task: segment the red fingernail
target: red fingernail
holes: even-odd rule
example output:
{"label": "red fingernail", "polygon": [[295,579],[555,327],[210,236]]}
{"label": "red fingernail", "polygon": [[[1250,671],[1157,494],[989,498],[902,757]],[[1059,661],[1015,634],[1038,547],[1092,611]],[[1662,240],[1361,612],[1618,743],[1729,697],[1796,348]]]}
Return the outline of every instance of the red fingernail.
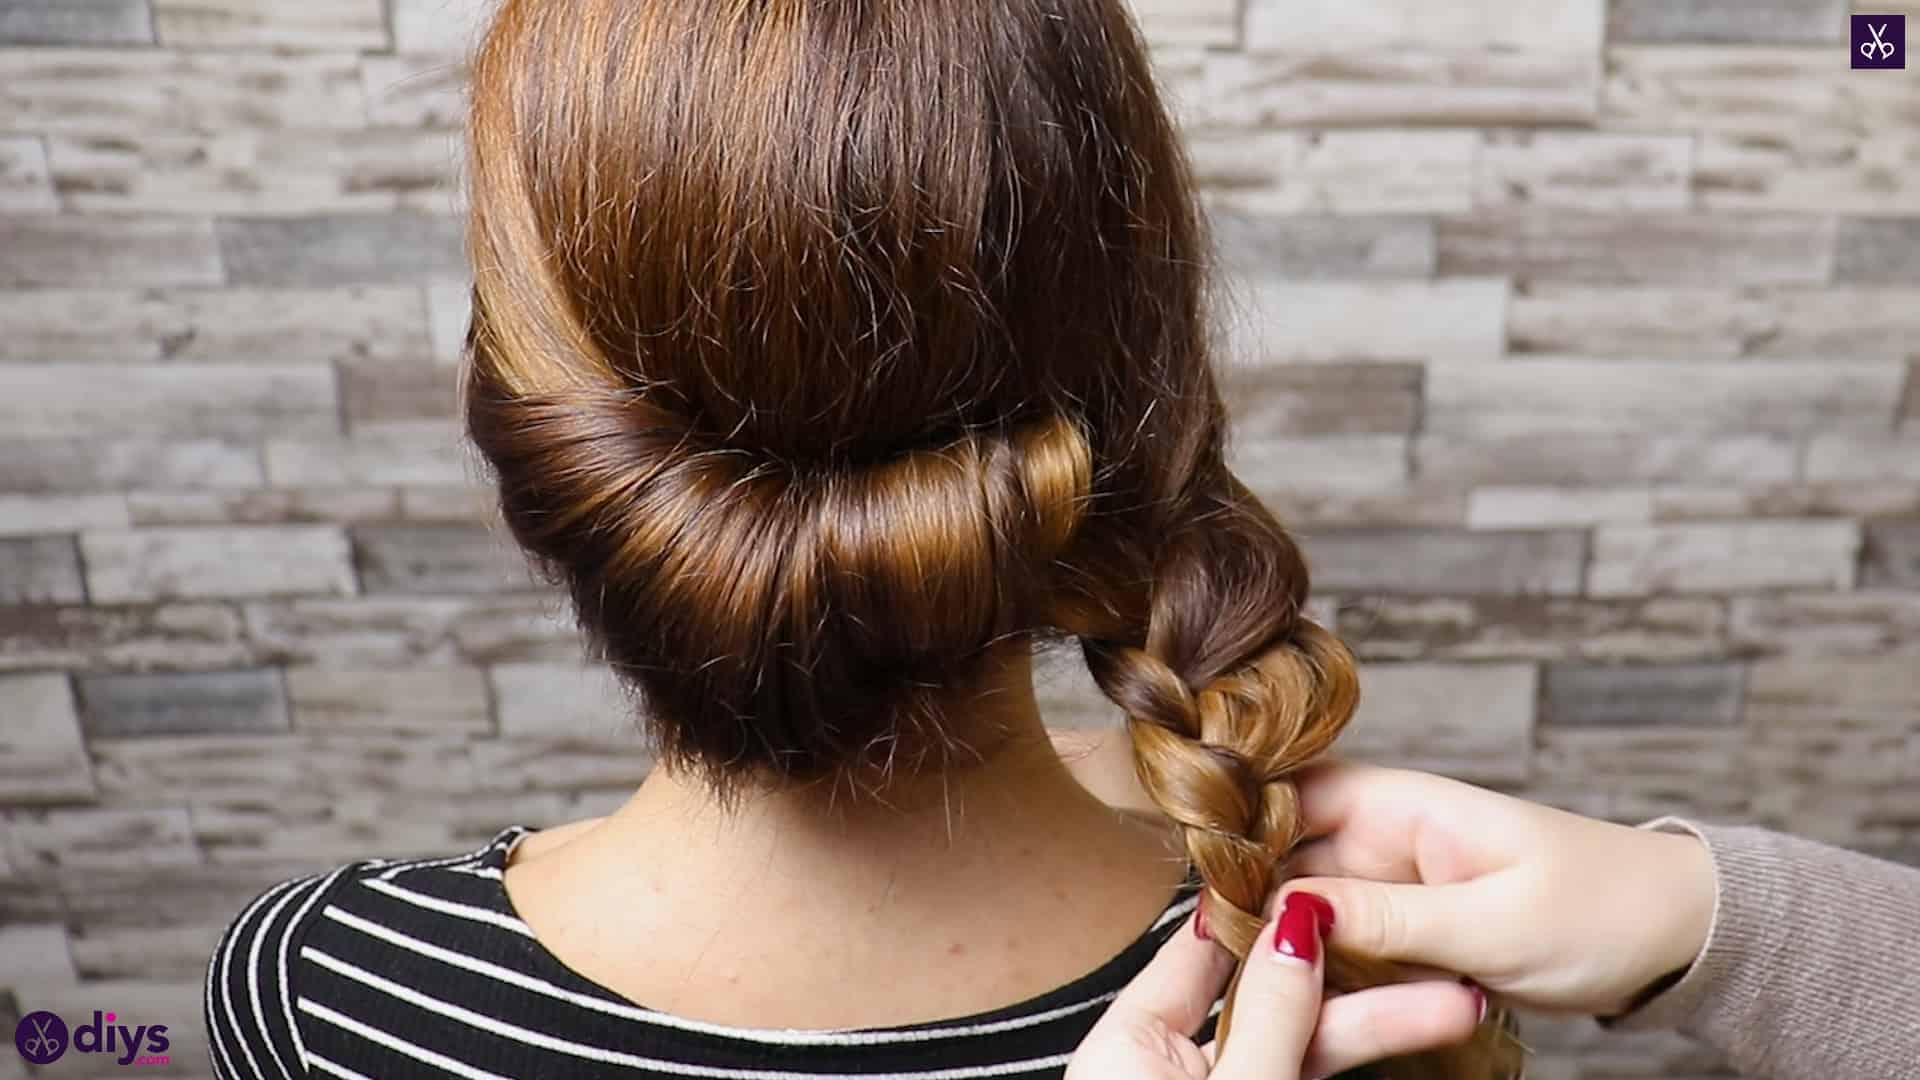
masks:
{"label": "red fingernail", "polygon": [[1274,948],[1277,956],[1292,958],[1310,965],[1317,964],[1320,953],[1320,934],[1330,907],[1324,899],[1313,894],[1295,891],[1286,897],[1274,939]]}
{"label": "red fingernail", "polygon": [[1323,936],[1331,932],[1335,923],[1334,909],[1330,902],[1318,894],[1303,891],[1293,894],[1312,907],[1319,922],[1320,932]]}
{"label": "red fingernail", "polygon": [[1485,1021],[1489,1008],[1488,998],[1485,990],[1469,977],[1462,977],[1459,981],[1472,992],[1477,1006],[1477,1024]]}
{"label": "red fingernail", "polygon": [[1206,914],[1206,894],[1202,893],[1197,903],[1193,927],[1195,935],[1201,941],[1212,941],[1207,923]]}

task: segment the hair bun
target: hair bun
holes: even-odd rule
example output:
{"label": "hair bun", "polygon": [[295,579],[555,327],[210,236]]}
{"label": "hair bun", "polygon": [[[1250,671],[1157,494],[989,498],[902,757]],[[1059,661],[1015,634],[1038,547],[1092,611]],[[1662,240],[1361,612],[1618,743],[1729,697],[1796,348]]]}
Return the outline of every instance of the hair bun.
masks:
{"label": "hair bun", "polygon": [[603,389],[573,389],[524,397],[469,397],[469,431],[495,469],[506,519],[515,537],[556,581],[570,587],[581,622],[618,671],[647,670],[642,692],[671,717],[699,719],[658,726],[664,752],[684,761],[762,766],[789,776],[818,776],[909,733],[895,731],[899,716],[920,716],[929,742],[940,726],[916,700],[924,689],[951,689],[988,646],[1043,619],[1052,568],[1082,519],[1092,483],[1091,451],[1077,425],[1056,413],[1004,430],[972,431],[946,444],[860,465],[798,462],[712,438],[638,393]]}

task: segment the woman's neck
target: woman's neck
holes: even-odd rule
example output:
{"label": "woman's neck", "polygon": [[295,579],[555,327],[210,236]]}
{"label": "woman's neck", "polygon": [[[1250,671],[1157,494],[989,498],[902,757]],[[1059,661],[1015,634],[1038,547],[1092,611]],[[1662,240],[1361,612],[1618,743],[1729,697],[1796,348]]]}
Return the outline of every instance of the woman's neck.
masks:
{"label": "woman's neck", "polygon": [[978,764],[931,776],[905,777],[869,798],[825,800],[819,791],[766,791],[725,806],[695,779],[660,768],[610,816],[533,834],[509,865],[505,887],[542,942],[575,969],[652,1007],[718,1023],[804,1027],[887,1025],[966,1015],[1053,989],[1111,958],[1147,926],[1185,875],[1186,863],[1167,828],[1118,813],[1087,791],[1055,752],[1034,701],[1025,657],[1005,669],[990,714],[959,718],[990,725],[1000,736]]}
{"label": "woman's neck", "polygon": [[[763,871],[839,879],[857,890],[883,878],[897,888],[916,873],[929,871],[948,881],[957,872],[1033,855],[1028,841],[1037,822],[1047,822],[1049,834],[1111,827],[1113,813],[1072,776],[1050,739],[1033,693],[1031,660],[1023,649],[996,665],[984,683],[950,711],[957,731],[992,733],[971,741],[978,758],[942,770],[900,775],[866,789],[847,785],[754,790],[725,805],[697,778],[668,768],[657,768],[628,802],[602,823],[603,841],[625,848],[624,838],[656,834],[666,825],[682,841],[671,856],[680,870],[702,880]],[[1008,850],[1010,837],[1021,837],[1024,852]]]}

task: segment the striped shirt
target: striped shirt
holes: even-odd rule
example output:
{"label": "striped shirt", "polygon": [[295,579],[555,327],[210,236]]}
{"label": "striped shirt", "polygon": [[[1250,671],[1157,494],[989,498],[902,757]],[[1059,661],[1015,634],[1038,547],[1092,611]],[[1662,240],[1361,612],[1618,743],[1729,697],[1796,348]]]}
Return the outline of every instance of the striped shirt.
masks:
{"label": "striped shirt", "polygon": [[[726,1080],[783,1080],[827,1076],[934,1080],[1059,1077],[1070,1055],[1111,1000],[1180,925],[1196,903],[1197,880],[1182,885],[1149,928],[1099,969],[1029,1001],[955,1020],[896,1027],[813,1031],[739,1028],[688,1020],[636,1005],[562,964],[539,943],[508,901],[501,876],[514,843],[536,829],[512,824],[475,851],[437,859],[365,859],[278,883],[258,894],[225,930],[208,964],[204,1007],[214,1074],[221,1078],[367,1078],[696,1077]],[[1199,1036],[1211,1038],[1211,1019]]]}

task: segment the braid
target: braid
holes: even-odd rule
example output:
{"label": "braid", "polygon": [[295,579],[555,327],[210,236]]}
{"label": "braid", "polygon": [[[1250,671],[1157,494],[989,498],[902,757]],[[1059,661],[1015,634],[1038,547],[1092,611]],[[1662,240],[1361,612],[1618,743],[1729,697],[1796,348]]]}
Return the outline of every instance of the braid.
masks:
{"label": "braid", "polygon": [[1210,921],[1220,941],[1237,954],[1244,954],[1265,922],[1259,914],[1273,887],[1276,867],[1300,840],[1299,797],[1288,775],[1325,751],[1357,705],[1358,687],[1351,658],[1339,640],[1316,625],[1303,621],[1294,640],[1261,654],[1245,666],[1193,690],[1165,663],[1142,648],[1096,644],[1086,650],[1095,679],[1111,695],[1144,693],[1146,708],[1130,713],[1128,724],[1141,780],[1150,797],[1180,826],[1189,855],[1209,887]]}
{"label": "braid", "polygon": [[[1215,938],[1244,962],[1265,922],[1262,913],[1304,828],[1293,772],[1325,754],[1350,720],[1360,699],[1355,659],[1338,637],[1301,614],[1310,578],[1298,546],[1265,508],[1222,467],[1208,472],[1215,490],[1192,497],[1186,527],[1175,530],[1157,555],[1145,598],[1074,606],[1083,652],[1096,684],[1125,711],[1139,778],[1152,801],[1178,826],[1190,860],[1204,881],[1209,925]],[[1470,1044],[1387,1062],[1377,1074],[1397,1078],[1497,1078],[1517,1075],[1517,1046],[1499,1024],[1485,1025]],[[1395,980],[1392,964],[1329,950],[1328,982],[1337,989],[1356,989]],[[1221,1045],[1230,1036],[1236,973],[1215,1030]]]}

